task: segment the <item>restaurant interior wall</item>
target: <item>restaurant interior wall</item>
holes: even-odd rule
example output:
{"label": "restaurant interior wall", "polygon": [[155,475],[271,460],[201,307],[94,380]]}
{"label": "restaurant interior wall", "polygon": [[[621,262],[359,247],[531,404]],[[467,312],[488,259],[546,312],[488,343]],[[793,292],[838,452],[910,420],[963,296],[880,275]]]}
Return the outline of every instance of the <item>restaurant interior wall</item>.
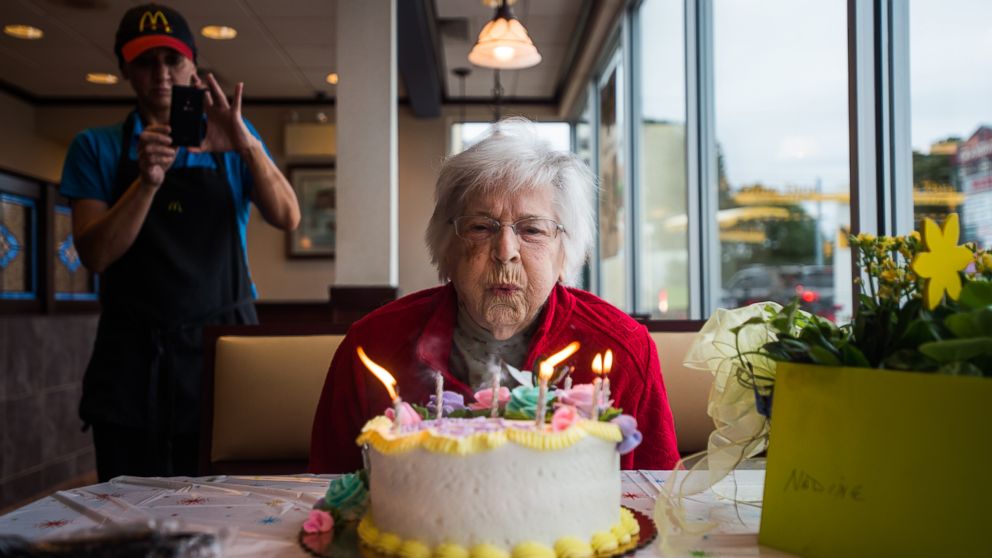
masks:
{"label": "restaurant interior wall", "polygon": [[51,181],[58,181],[65,152],[65,147],[57,142],[38,133],[35,124],[37,112],[33,105],[0,91],[0,122],[4,123],[0,131],[0,168]]}
{"label": "restaurant interior wall", "polygon": [[[0,510],[37,494],[44,489],[83,478],[93,478],[94,456],[89,434],[82,434],[76,412],[81,391],[81,378],[95,335],[96,318],[92,315],[53,314],[0,316]],[[36,109],[29,104],[0,92],[0,119],[4,124],[0,131],[0,166],[3,170],[52,181],[57,180],[65,147],[35,131]]]}

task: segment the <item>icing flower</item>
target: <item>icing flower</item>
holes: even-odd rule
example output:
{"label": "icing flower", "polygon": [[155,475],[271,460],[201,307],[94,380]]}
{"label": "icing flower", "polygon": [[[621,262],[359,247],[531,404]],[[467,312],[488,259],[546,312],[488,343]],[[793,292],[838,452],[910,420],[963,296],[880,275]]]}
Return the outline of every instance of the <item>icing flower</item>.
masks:
{"label": "icing flower", "polygon": [[552,426],[552,430],[556,432],[566,430],[579,420],[579,414],[575,407],[568,405],[561,405],[554,413],[551,422]]}
{"label": "icing flower", "polygon": [[[525,386],[521,385],[513,389],[508,403],[506,409],[509,412],[519,413],[530,418],[534,418],[536,413],[537,401],[540,389],[536,386]],[[553,399],[553,394],[549,391],[546,395],[546,403]]]}
{"label": "icing flower", "polygon": [[332,480],[324,497],[318,502],[317,507],[323,510],[327,509],[337,511],[344,520],[354,519],[363,514],[368,500],[368,491],[358,474],[352,473]]}
{"label": "icing flower", "polygon": [[621,455],[625,455],[637,447],[642,442],[642,435],[637,429],[637,423],[635,418],[630,415],[622,414],[609,421],[619,426],[623,439],[618,444],[617,450]]}
{"label": "icing flower", "polygon": [[316,509],[312,509],[307,520],[303,523],[303,530],[307,533],[324,533],[330,531],[334,525],[334,521],[331,515],[325,511]]}
{"label": "icing flower", "polygon": [[[483,410],[492,408],[492,388],[488,388],[479,391],[474,394],[475,402],[469,404],[469,408],[473,410]],[[498,395],[498,404],[500,408],[505,407],[511,398],[510,390],[504,386],[499,388]]]}
{"label": "icing flower", "polygon": [[593,393],[594,389],[592,384],[578,384],[569,389],[560,389],[556,391],[556,397],[559,403],[576,407],[582,416],[588,418],[588,412],[592,405]]}
{"label": "icing flower", "polygon": [[392,421],[397,421],[400,426],[407,426],[416,424],[421,422],[422,418],[408,403],[401,401],[398,406],[399,410],[399,420],[396,419],[396,411],[392,408],[388,408],[384,413],[385,416]]}
{"label": "icing flower", "polygon": [[[442,416],[447,416],[455,411],[467,409],[464,403],[464,396],[459,393],[448,391],[443,391],[442,396]],[[427,407],[431,417],[436,416],[436,395],[431,395]]]}

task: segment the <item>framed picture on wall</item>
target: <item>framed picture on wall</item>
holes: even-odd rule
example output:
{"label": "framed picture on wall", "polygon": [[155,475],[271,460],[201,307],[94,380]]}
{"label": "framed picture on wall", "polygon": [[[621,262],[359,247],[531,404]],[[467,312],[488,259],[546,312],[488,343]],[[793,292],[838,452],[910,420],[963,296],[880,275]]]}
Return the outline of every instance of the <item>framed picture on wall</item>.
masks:
{"label": "framed picture on wall", "polygon": [[297,165],[288,167],[288,178],[294,189],[300,204],[301,214],[300,226],[295,230],[287,233],[287,253],[290,258],[333,258],[335,253],[336,227],[336,200],[335,169],[333,165]]}
{"label": "framed picture on wall", "polygon": [[44,287],[39,264],[38,246],[40,238],[40,218],[44,211],[43,187],[40,183],[3,172],[0,176],[0,309],[14,311],[38,311],[43,309],[44,293],[39,289]]}

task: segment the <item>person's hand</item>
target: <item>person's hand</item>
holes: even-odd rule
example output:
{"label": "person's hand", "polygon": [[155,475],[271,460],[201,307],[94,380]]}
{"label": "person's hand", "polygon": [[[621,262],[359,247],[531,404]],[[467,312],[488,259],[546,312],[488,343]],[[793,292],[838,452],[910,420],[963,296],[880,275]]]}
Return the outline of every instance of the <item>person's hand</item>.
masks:
{"label": "person's hand", "polygon": [[192,81],[193,85],[205,90],[205,101],[208,123],[206,136],[199,149],[191,149],[191,151],[220,152],[233,150],[242,153],[250,149],[257,140],[249,131],[242,118],[241,109],[244,84],[240,81],[235,88],[233,102],[229,103],[227,98],[212,73],[208,73],[205,81],[194,74]]}
{"label": "person's hand", "polygon": [[163,183],[166,173],[174,162],[177,150],[171,146],[170,127],[166,125],[152,125],[145,128],[138,138],[137,158],[140,176],[142,183],[153,188],[157,188]]}

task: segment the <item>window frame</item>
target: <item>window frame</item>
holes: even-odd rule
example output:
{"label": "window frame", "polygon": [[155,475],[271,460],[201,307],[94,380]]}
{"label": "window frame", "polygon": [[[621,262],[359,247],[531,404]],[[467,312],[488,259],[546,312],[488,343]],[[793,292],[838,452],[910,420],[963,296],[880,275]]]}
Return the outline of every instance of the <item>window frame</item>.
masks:
{"label": "window frame", "polygon": [[[847,0],[848,90],[849,122],[850,225],[852,233],[907,234],[913,227],[911,123],[909,77],[909,4],[899,0]],[[696,320],[708,317],[715,309],[720,297],[718,206],[716,157],[713,0],[684,0],[686,167],[688,230],[689,317]],[[640,209],[633,204],[644,184],[636,169],[641,146],[637,134],[642,113],[638,91],[640,53],[638,40],[646,25],[640,14],[644,0],[630,1],[614,32],[616,38],[608,42],[597,70],[590,79],[587,99],[593,106],[592,137],[599,143],[599,86],[614,66],[615,55],[623,65],[625,137],[625,203],[629,204],[630,223],[624,237],[629,247],[626,268],[627,311],[634,312],[638,306],[638,272],[644,264],[637,250],[640,244],[637,235]],[[598,294],[602,289],[598,236],[591,270],[592,286]],[[598,176],[598,144],[593,151],[594,169]]]}

